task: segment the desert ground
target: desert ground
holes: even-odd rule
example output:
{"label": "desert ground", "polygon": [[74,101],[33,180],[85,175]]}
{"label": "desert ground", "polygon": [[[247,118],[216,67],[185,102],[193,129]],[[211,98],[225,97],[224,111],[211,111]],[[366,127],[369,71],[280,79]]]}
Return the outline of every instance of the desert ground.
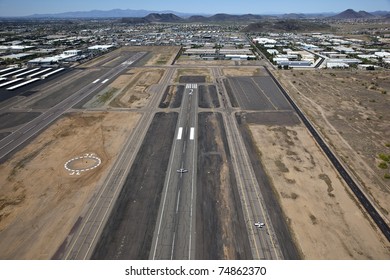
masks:
{"label": "desert ground", "polygon": [[[66,115],[37,137],[32,143],[15,154],[7,163],[0,166],[0,180],[2,184],[0,191],[0,259],[50,259],[67,235],[91,197],[97,190],[98,182],[104,178],[118,155],[124,142],[135,126],[139,118],[139,114],[133,113],[112,112],[108,113],[93,112],[89,113],[74,113]],[[67,161],[87,154],[92,154],[101,159],[101,164],[95,169],[83,172],[79,175],[73,174],[65,169],[64,165]],[[86,159],[84,163],[79,159],[68,166],[72,168],[79,166],[86,168],[93,163]]]}
{"label": "desert ground", "polygon": [[281,126],[249,125],[250,129],[260,152],[260,156],[267,173],[274,187],[290,228],[302,254],[302,259],[390,259],[390,249],[387,241],[362,212],[355,199],[346,185],[342,182],[326,157],[320,150],[304,126],[301,124],[293,126]]}
{"label": "desert ground", "polygon": [[144,107],[148,102],[151,96],[150,87],[158,83],[164,73],[164,69],[150,69],[134,68],[129,71],[121,75],[110,84],[104,90],[99,93],[84,106],[86,108],[100,108],[104,107],[138,109]]}
{"label": "desert ground", "polygon": [[177,69],[174,75],[174,82],[177,83],[181,82],[182,78],[186,76],[204,76],[205,78],[205,82],[207,83],[211,83],[212,79],[210,70],[206,68],[198,68],[200,69],[194,68],[184,68],[182,69]]}
{"label": "desert ground", "polygon": [[291,71],[278,71],[276,75],[292,97],[309,117],[319,131],[344,164],[358,180],[363,187],[363,191],[367,194],[387,221],[390,221],[390,180],[384,177],[390,172],[389,168],[380,169],[380,154],[390,155],[390,116],[389,112],[390,96],[390,83],[388,71],[377,71],[373,72],[352,70],[338,70],[304,71],[295,70]]}
{"label": "desert ground", "polygon": [[223,68],[222,73],[223,71],[224,76],[229,77],[249,76],[266,76],[267,74],[263,67],[254,66],[256,67],[244,67],[246,68],[240,67],[229,67]]}

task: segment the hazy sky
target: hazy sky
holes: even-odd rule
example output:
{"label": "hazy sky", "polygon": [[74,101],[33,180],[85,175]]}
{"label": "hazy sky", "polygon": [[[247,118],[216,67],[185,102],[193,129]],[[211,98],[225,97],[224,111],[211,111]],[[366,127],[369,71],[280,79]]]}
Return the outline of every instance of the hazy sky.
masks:
{"label": "hazy sky", "polygon": [[239,14],[250,13],[254,14],[277,13],[304,13],[327,12],[340,12],[346,9],[351,8],[358,11],[359,10],[371,11],[382,10],[390,11],[390,0],[323,0],[319,1],[309,0],[103,0],[0,0],[0,16],[21,16],[34,14],[55,13],[74,11],[105,10],[116,9],[142,9],[159,11],[168,10],[173,10],[179,12],[212,14],[219,13],[228,13]]}

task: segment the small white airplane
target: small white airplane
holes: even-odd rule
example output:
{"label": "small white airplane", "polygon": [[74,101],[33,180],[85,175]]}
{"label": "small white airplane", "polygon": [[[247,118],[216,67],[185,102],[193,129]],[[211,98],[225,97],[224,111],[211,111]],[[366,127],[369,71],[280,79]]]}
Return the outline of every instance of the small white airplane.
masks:
{"label": "small white airplane", "polygon": [[254,223],[255,226],[259,228],[263,228],[265,225],[265,223],[261,222],[258,222]]}
{"label": "small white airplane", "polygon": [[189,171],[187,169],[181,168],[176,171],[179,173],[186,173]]}

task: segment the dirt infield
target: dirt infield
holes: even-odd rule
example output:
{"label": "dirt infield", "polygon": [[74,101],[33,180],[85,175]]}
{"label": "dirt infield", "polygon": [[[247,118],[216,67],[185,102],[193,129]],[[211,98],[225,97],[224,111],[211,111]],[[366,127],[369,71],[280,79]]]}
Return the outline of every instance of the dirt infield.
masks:
{"label": "dirt infield", "polygon": [[307,71],[292,70],[294,71],[278,71],[276,75],[292,97],[315,125],[341,160],[351,171],[363,187],[363,191],[367,194],[376,205],[377,209],[386,217],[390,224],[390,180],[384,178],[385,172],[390,173],[389,169],[382,169],[378,166],[380,162],[379,154],[390,154],[390,116],[389,112],[390,96],[390,88],[389,71],[329,70]]}
{"label": "dirt infield", "polygon": [[390,249],[386,239],[381,234],[370,222],[357,205],[353,196],[346,185],[342,182],[328,160],[321,152],[303,125],[284,126],[249,125],[261,155],[261,159],[268,175],[272,182],[297,244],[300,248],[303,258],[308,259],[390,259]]}
{"label": "dirt infield", "polygon": [[[177,69],[174,76],[174,82],[177,83],[197,83],[200,81],[197,81],[198,77],[205,77],[203,78],[199,78],[201,79],[200,83],[201,82],[211,83],[212,82],[210,69],[204,68],[184,68],[182,69]],[[195,77],[197,78],[188,78],[185,76]]]}
{"label": "dirt infield", "polygon": [[108,99],[109,106],[118,108],[141,108],[145,106],[149,100],[152,93],[149,91],[150,87],[158,83],[163,75],[165,70],[156,68],[154,69],[146,69],[134,68],[127,73],[118,77],[114,82],[109,85],[110,88],[114,90],[112,96],[109,96]]}
{"label": "dirt infield", "polygon": [[[120,151],[125,140],[129,135],[139,119],[139,115],[135,113],[99,113],[75,113],[67,115],[56,122],[42,133],[26,147],[0,166],[0,218],[0,259],[50,259],[64,240],[87,203],[97,188],[97,182],[106,175]],[[97,155],[102,162],[97,168],[77,175],[71,173],[65,169],[64,164],[71,159],[87,154]]]}

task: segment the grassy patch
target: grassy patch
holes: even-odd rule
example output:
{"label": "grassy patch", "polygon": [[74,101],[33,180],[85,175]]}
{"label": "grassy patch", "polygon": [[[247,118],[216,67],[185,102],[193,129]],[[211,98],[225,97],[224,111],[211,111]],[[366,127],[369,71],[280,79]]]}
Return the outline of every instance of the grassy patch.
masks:
{"label": "grassy patch", "polygon": [[111,99],[116,91],[119,89],[116,88],[112,88],[110,89],[106,92],[103,94],[97,97],[99,98],[97,99],[99,103],[105,103]]}

